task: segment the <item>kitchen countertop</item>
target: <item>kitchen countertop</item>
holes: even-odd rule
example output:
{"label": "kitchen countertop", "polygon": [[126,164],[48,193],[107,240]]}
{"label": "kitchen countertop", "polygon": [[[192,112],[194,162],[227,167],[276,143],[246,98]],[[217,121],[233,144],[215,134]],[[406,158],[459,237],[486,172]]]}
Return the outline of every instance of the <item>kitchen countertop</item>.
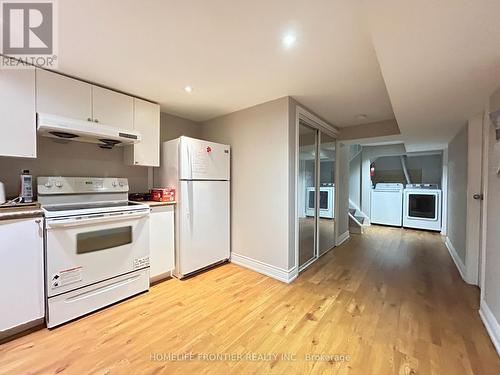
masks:
{"label": "kitchen countertop", "polygon": [[170,205],[175,205],[176,203],[176,201],[171,202],[167,202],[149,201],[135,201],[138,203],[143,203],[148,205],[151,207],[163,206]]}
{"label": "kitchen countertop", "polygon": [[12,205],[0,206],[0,220],[7,220],[27,218],[43,217],[44,213],[37,202],[32,204],[24,204]]}

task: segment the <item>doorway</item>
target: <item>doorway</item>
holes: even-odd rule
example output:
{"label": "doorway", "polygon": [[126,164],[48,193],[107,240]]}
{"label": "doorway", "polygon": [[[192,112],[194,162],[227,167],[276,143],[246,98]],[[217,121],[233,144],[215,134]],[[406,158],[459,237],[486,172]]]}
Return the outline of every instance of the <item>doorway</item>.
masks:
{"label": "doorway", "polygon": [[304,270],[317,259],[335,246],[336,233],[335,228],[335,195],[336,141],[334,136],[311,124],[299,120],[298,129],[298,167],[297,180],[298,234],[298,259],[299,271]]}

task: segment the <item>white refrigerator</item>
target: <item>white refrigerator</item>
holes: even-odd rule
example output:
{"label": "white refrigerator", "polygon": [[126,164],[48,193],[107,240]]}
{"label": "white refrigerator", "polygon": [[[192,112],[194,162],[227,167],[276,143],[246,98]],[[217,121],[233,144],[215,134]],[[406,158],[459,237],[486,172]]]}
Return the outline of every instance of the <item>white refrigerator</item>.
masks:
{"label": "white refrigerator", "polygon": [[230,256],[230,146],[182,136],[182,137],[163,143],[161,149],[161,167],[155,169],[154,178],[154,187],[172,187],[176,189],[176,236],[175,267],[174,276],[181,278],[211,266],[228,260]]}

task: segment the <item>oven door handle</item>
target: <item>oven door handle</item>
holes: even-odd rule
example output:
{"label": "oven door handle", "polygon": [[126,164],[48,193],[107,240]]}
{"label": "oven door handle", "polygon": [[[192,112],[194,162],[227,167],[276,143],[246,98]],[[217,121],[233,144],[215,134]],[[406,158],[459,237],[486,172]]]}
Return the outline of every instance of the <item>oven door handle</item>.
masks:
{"label": "oven door handle", "polygon": [[133,213],[123,213],[112,215],[100,216],[92,218],[80,219],[74,219],[76,218],[68,219],[50,221],[47,221],[46,224],[47,229],[72,227],[79,226],[96,224],[103,223],[137,219],[149,216],[149,211],[145,212]]}

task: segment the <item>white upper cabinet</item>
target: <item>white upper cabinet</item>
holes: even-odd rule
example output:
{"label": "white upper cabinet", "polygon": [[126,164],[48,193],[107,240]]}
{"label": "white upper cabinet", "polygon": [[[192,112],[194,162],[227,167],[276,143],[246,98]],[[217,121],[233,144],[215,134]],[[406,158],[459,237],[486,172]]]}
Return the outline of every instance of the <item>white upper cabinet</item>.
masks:
{"label": "white upper cabinet", "polygon": [[0,156],[28,157],[32,158],[36,158],[36,127],[35,104],[35,69],[16,69],[8,70],[2,69],[0,73]]}
{"label": "white upper cabinet", "polygon": [[123,129],[134,130],[134,98],[130,96],[107,89],[96,86],[92,86],[93,96],[93,118],[95,122]]}
{"label": "white upper cabinet", "polygon": [[36,111],[39,113],[46,113],[81,120],[88,121],[92,121],[92,85],[81,81],[58,74],[43,70],[37,68],[36,75]]}
{"label": "white upper cabinet", "polygon": [[131,146],[127,146],[125,152],[125,160],[127,164],[132,165],[151,166],[158,167],[160,163],[160,105],[139,99],[134,98],[134,130],[140,132],[141,136],[141,142]]}

